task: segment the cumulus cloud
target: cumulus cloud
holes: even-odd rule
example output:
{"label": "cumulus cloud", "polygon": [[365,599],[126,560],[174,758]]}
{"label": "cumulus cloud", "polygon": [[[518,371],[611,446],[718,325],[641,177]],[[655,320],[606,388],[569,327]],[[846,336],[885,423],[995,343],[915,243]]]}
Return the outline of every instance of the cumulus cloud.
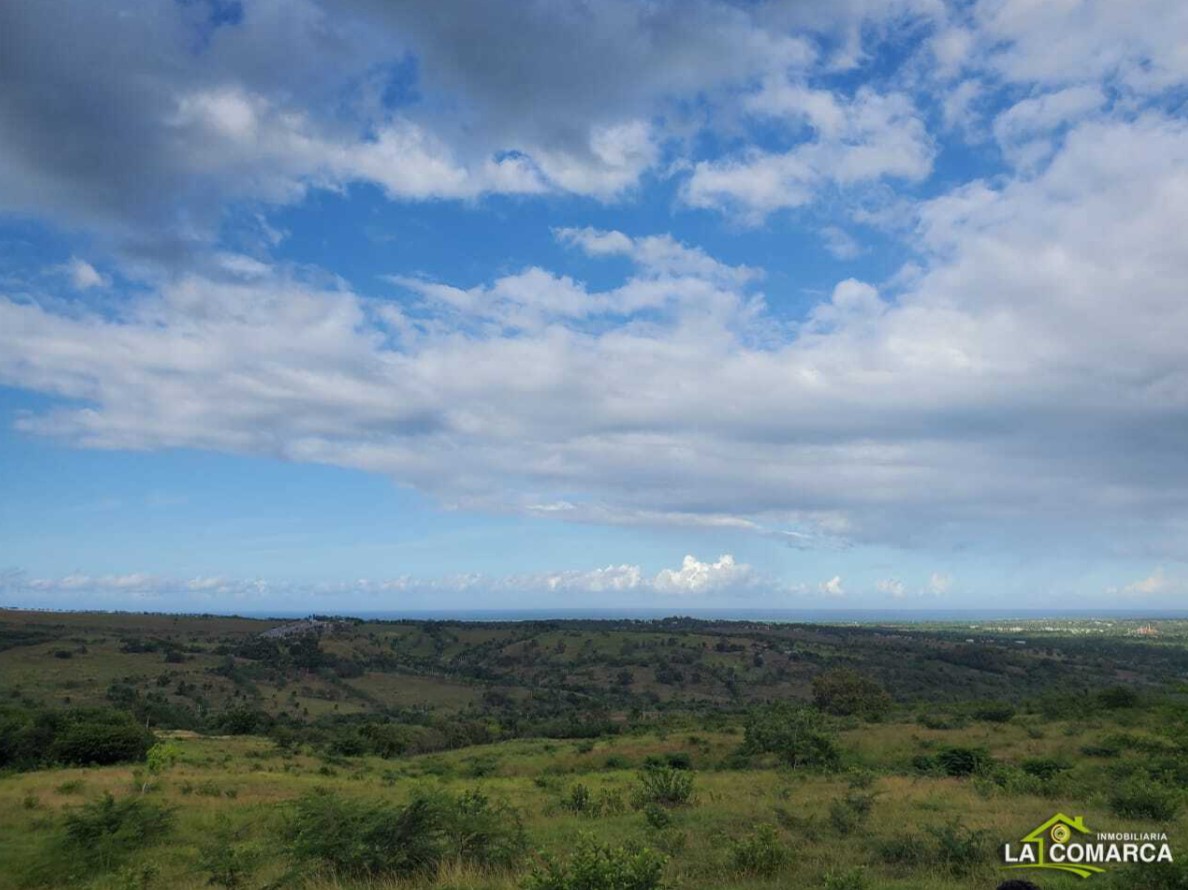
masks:
{"label": "cumulus cloud", "polygon": [[610,200],[629,190],[658,163],[669,136],[657,123],[681,118],[680,99],[723,92],[767,72],[809,63],[814,55],[806,39],[768,27],[754,14],[718,0],[641,5],[627,0],[533,4],[463,0],[430,4],[392,4],[359,0],[328,6],[319,0],[250,0],[231,6],[151,0],[130,16],[107,4],[64,1],[6,7],[0,41],[0,135],[0,211],[33,212],[71,226],[84,225],[144,254],[171,256],[215,237],[223,206],[236,201],[292,202],[312,188],[340,189],[353,182],[374,182],[396,201],[562,192]]}
{"label": "cumulus cloud", "polygon": [[768,84],[747,103],[750,110],[758,116],[772,118],[794,128],[808,126],[811,136],[787,151],[778,153],[752,147],[737,157],[698,162],[685,185],[682,198],[692,206],[735,211],[750,222],[758,222],[775,210],[802,206],[814,200],[823,188],[831,186],[843,188],[890,178],[918,181],[930,173],[934,149],[924,122],[908,96],[901,94],[881,94],[867,87],[859,88],[852,98],[840,98],[834,93],[783,81]]}
{"label": "cumulus cloud", "polygon": [[747,586],[755,580],[751,566],[736,562],[731,554],[724,554],[714,563],[698,561],[693,555],[686,555],[679,569],[664,569],[656,575],[652,586],[661,593],[699,593]]}
{"label": "cumulus cloud", "polygon": [[879,592],[887,594],[896,599],[900,599],[906,597],[906,585],[901,581],[894,578],[887,578],[876,581],[876,588]]}
{"label": "cumulus cloud", "polygon": [[[998,183],[975,182],[920,204],[915,225],[923,266],[887,294],[866,281],[845,280],[797,326],[769,314],[760,276],[665,235],[637,236],[593,230],[561,230],[561,241],[596,255],[624,254],[632,266],[619,284],[599,290],[558,272],[535,267],[477,284],[398,278],[420,301],[382,301],[275,266],[246,277],[182,276],[107,313],[26,299],[0,301],[0,375],[7,384],[61,397],[55,407],[21,417],[20,428],[86,446],[134,448],[195,447],[279,456],[380,472],[464,508],[539,512],[542,505],[571,504],[549,514],[565,520],[595,513],[678,522],[712,521],[855,540],[915,541],[1046,523],[1105,535],[1112,520],[1158,525],[1188,512],[1188,484],[1174,430],[1184,410],[1186,308],[1180,295],[1188,264],[1176,235],[1187,223],[1188,135],[1183,121],[1148,112],[1133,122],[1087,120],[1071,128],[1052,161],[1035,177]],[[1151,540],[1175,553],[1175,535],[1155,534]]]}
{"label": "cumulus cloud", "polygon": [[[1188,494],[1181,435],[1188,412],[1187,280],[1188,127],[1169,101],[1185,80],[1185,5],[1165,0],[1077,7],[996,0],[963,5],[851,2],[790,10],[721,3],[383,4],[356,0],[335,16],[314,0],[256,0],[236,22],[212,20],[204,4],[157,3],[124,20],[107,3],[8,4],[0,16],[0,209],[113,233],[148,250],[154,235],[209,242],[229,203],[298,201],[308,190],[371,182],[394,201],[562,191],[610,201],[652,175],[673,175],[687,204],[759,219],[776,210],[906,182],[903,201],[846,210],[906,242],[911,264],[883,280],[838,280],[811,306],[797,281],[768,285],[761,274],[668,234],[562,227],[557,239],[590,258],[625,258],[625,275],[594,287],[563,267],[567,259],[441,280],[394,268],[383,294],[232,250],[99,302],[13,286],[0,302],[0,381],[55,398],[18,416],[19,429],[90,448],[200,448],[365,469],[429,493],[445,505],[574,520],[753,532],[789,540],[965,544],[1010,535],[1033,541],[1037,527],[1159,559],[1183,557]],[[933,179],[916,195],[909,186],[930,174],[937,146],[928,115],[968,120],[988,115],[989,136],[1019,165],[962,183]],[[840,88],[836,71],[863,64],[863,36],[926,20],[944,69]],[[966,94],[950,109],[927,103],[951,84]],[[97,290],[94,266],[69,273],[81,290]],[[813,27],[859,41],[813,41]],[[72,54],[55,52],[68,32]]]}

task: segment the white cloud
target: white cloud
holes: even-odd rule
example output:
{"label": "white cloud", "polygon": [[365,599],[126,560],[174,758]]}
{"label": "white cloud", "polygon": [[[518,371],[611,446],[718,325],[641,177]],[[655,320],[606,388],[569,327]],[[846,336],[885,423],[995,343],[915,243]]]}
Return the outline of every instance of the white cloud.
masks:
{"label": "white cloud", "polygon": [[835,575],[830,579],[820,584],[819,587],[820,592],[829,597],[834,598],[841,598],[845,596],[845,591],[843,587],[842,580],[840,576]]}
{"label": "white cloud", "polygon": [[1101,89],[1097,85],[1072,87],[1021,100],[999,114],[993,122],[994,135],[1007,158],[1022,168],[1033,167],[1048,160],[1055,148],[1054,133],[1061,128],[1075,124],[1103,106],[1107,100]]}
{"label": "white cloud", "polygon": [[903,599],[906,595],[906,587],[902,581],[894,578],[880,579],[876,584],[876,589],[880,592],[885,593],[896,599]]}
{"label": "white cloud", "polygon": [[65,266],[65,270],[76,290],[87,290],[97,287],[104,287],[108,285],[108,280],[89,263],[74,256]]}
{"label": "white cloud", "polygon": [[[564,190],[606,200],[661,169],[679,171],[690,204],[735,210],[754,222],[770,211],[928,175],[936,145],[924,125],[934,97],[906,91],[954,86],[955,101],[939,110],[952,126],[969,127],[1001,105],[992,132],[1022,166],[967,183],[929,182],[926,199],[853,212],[906,238],[912,265],[882,281],[840,280],[803,313],[799,279],[767,296],[757,270],[727,263],[671,237],[565,227],[556,237],[591,256],[627,258],[631,270],[614,285],[596,287],[543,265],[467,280],[432,281],[394,268],[410,299],[380,300],[332,279],[226,250],[198,270],[159,276],[102,306],[21,289],[0,300],[0,380],[59,400],[18,417],[20,430],[100,448],[203,448],[366,469],[430,493],[449,506],[554,516],[561,520],[744,530],[788,540],[923,543],[1014,535],[1034,542],[1036,526],[1082,533],[1160,559],[1183,555],[1188,496],[1180,439],[1188,402],[1185,227],[1188,223],[1188,125],[1163,102],[1186,77],[1183,3],[1053,5],[1005,0],[963,6],[851,3],[749,12],[728,4],[607,3],[577,7],[362,3],[335,17],[310,0],[255,5],[241,27],[220,27],[196,56],[185,3],[121,21],[103,4],[75,4],[66,24],[39,4],[20,5],[1,64],[41,88],[3,92],[0,110],[31,125],[0,134],[2,208],[115,232],[152,254],[170,252],[140,243],[159,230],[205,244],[229,200],[285,201],[366,180],[401,201]],[[862,64],[864,36],[934,22],[940,80],[915,68],[844,94],[819,87],[824,64]],[[423,62],[423,102],[388,105],[372,96],[376,66],[410,50]],[[793,25],[827,30],[847,51],[823,61]],[[54,53],[64,26],[79,38],[75,54]],[[491,54],[459,51],[495,33]],[[705,118],[680,113],[693,95]],[[843,255],[852,245],[824,229]],[[699,156],[705,143],[732,148]]]}
{"label": "white cloud", "polygon": [[[568,193],[612,201],[630,191],[647,172],[657,168],[674,136],[699,124],[683,102],[695,96],[716,106],[735,89],[771,72],[810,65],[814,57],[810,39],[768,27],[762,16],[716,0],[641,5],[631,0],[537,4],[454,1],[430,4],[255,0],[237,20],[209,21],[205,7],[152,0],[133,18],[108,5],[74,1],[54,11],[38,3],[15,9],[5,24],[11,51],[4,53],[4,82],[23,85],[0,94],[0,111],[23,124],[0,135],[0,211],[33,212],[71,226],[89,227],[107,239],[175,257],[216,238],[222,207],[244,199],[274,203],[297,201],[311,188],[340,189],[353,182],[373,182],[395,200],[468,199],[490,194]],[[416,101],[391,101],[399,67],[414,57]]]}
{"label": "white cloud", "polygon": [[731,266],[665,235],[638,237],[594,230],[562,230],[559,239],[597,254],[624,253],[633,267],[619,285],[600,291],[547,269],[527,269],[474,287],[404,280],[425,302],[420,306],[370,300],[339,285],[314,285],[281,268],[233,277],[183,276],[104,315],[52,301],[0,300],[0,379],[65,399],[50,411],[21,416],[19,427],[85,446],[135,448],[193,447],[272,455],[380,472],[466,509],[527,511],[562,502],[584,506],[550,513],[561,520],[590,521],[597,514],[670,524],[725,522],[770,533],[900,542],[979,530],[1032,537],[1021,524],[1076,525],[1078,517],[1102,517],[1086,534],[1108,534],[1107,521],[1147,523],[1144,545],[1177,552],[1176,536],[1158,531],[1159,518],[1188,515],[1188,489],[1171,432],[1181,411],[1188,312],[1180,296],[1188,262],[1176,236],[1188,222],[1188,136],[1183,122],[1149,114],[1131,123],[1090,120],[1073,126],[1050,164],[1035,177],[996,184],[977,182],[922,204],[917,213],[923,268],[886,296],[868,282],[843,280],[802,325],[788,325],[767,312],[755,270]]}
{"label": "white cloud", "polygon": [[770,82],[746,104],[754,114],[779,120],[792,128],[808,126],[813,136],[781,154],[752,147],[737,157],[697,162],[681,194],[690,206],[734,211],[753,223],[775,210],[802,206],[815,199],[822,189],[829,186],[845,188],[889,178],[919,181],[930,173],[934,148],[923,121],[909,97],[902,94],[882,94],[861,86],[851,99],[782,80]]}
{"label": "white cloud", "polygon": [[1110,588],[1107,592],[1133,598],[1151,598],[1169,596],[1173,595],[1178,596],[1188,592],[1188,582],[1181,578],[1172,577],[1167,574],[1164,568],[1160,565],[1150,575],[1127,584],[1120,588]]}
{"label": "white cloud", "polygon": [[715,563],[701,562],[691,555],[686,555],[679,569],[664,569],[658,573],[652,583],[657,592],[691,594],[745,587],[754,582],[754,573],[750,565],[736,562],[731,554],[724,554]]}
{"label": "white cloud", "polygon": [[798,587],[759,575],[751,566],[737,562],[727,553],[713,562],[703,562],[689,554],[678,568],[664,569],[649,577],[639,565],[623,564],[587,569],[504,575],[469,573],[421,577],[409,576],[381,579],[362,578],[351,581],[311,583],[258,579],[238,579],[215,575],[179,579],[144,573],[96,576],[80,573],[58,577],[26,578],[23,573],[10,571],[0,577],[0,589],[10,593],[43,597],[67,596],[73,599],[90,596],[104,601],[127,596],[139,598],[171,598],[176,602],[200,602],[219,597],[278,601],[357,595],[376,597],[450,596],[456,594],[490,596],[503,605],[519,596],[564,593],[587,597],[587,601],[639,602],[614,598],[618,594],[633,594],[636,598],[657,595],[692,595],[729,594],[760,587],[770,591],[796,591]]}

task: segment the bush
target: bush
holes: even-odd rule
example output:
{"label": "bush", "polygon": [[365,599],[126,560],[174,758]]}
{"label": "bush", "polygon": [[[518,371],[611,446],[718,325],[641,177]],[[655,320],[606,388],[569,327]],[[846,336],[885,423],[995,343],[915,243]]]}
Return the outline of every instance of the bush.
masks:
{"label": "bush", "polygon": [[664,755],[649,755],[645,758],[644,765],[645,769],[657,768],[665,766],[680,770],[693,770],[692,757],[686,752],[671,752]]}
{"label": "bush", "polygon": [[676,806],[685,805],[691,802],[694,782],[694,777],[691,772],[664,767],[643,770],[639,775],[639,781],[633,793],[633,802],[636,808],[642,808],[649,804],[656,804],[664,806]]}
{"label": "bush", "polygon": [[840,758],[833,736],[820,712],[808,707],[782,703],[751,711],[747,719],[742,754],[774,753],[785,763],[794,767],[812,767],[835,768]]}
{"label": "bush", "polygon": [[814,704],[822,711],[841,716],[858,716],[872,720],[881,719],[891,707],[891,699],[888,693],[877,681],[851,669],[835,669],[818,674],[812,681]]}
{"label": "bush", "polygon": [[459,797],[419,795],[404,806],[347,800],[324,790],[305,795],[298,801],[288,832],[291,854],[299,861],[318,864],[337,875],[351,877],[411,876],[433,872],[442,861],[453,860],[483,868],[508,867],[522,855],[526,842],[519,814],[504,805],[494,804],[477,791]]}
{"label": "bush", "polygon": [[990,847],[986,831],[965,828],[961,823],[954,822],[940,827],[935,827],[928,829],[934,840],[934,853],[936,862],[954,874],[963,875],[972,871],[987,860],[990,854]]}
{"label": "bush", "polygon": [[589,837],[582,837],[573,853],[567,860],[560,860],[544,855],[522,884],[525,890],[658,890],[663,886],[662,875],[665,859],[663,855],[647,848],[632,849],[599,844]]}
{"label": "bush", "polygon": [[570,788],[569,792],[562,801],[561,805],[565,809],[578,814],[591,815],[597,815],[595,801],[589,789],[585,784],[577,783]]}
{"label": "bush", "polygon": [[62,763],[80,765],[106,765],[142,760],[154,740],[153,734],[126,715],[120,715],[120,719],[79,720],[68,723],[56,738],[51,749],[55,760]]}
{"label": "bush", "polygon": [[1175,818],[1182,801],[1181,795],[1178,791],[1165,787],[1147,779],[1136,778],[1116,787],[1109,797],[1110,808],[1113,813],[1123,818],[1150,819],[1160,821],[1169,821]]}
{"label": "bush", "polygon": [[972,775],[983,770],[989,766],[991,762],[990,756],[986,750],[981,748],[949,747],[940,750],[934,755],[934,759],[939,768],[944,774],[955,777],[960,777]]}
{"label": "bush", "polygon": [[831,802],[829,809],[830,822],[836,831],[841,834],[850,834],[863,825],[868,820],[874,799],[874,794],[853,791],[842,798],[838,798]]}
{"label": "bush", "polygon": [[643,808],[643,814],[648,825],[652,828],[658,830],[662,830],[671,826],[673,822],[673,816],[667,809],[655,803],[648,803]]}
{"label": "bush", "polygon": [[100,799],[66,815],[64,822],[63,853],[73,867],[92,873],[109,871],[119,866],[134,853],[166,836],[172,828],[173,812],[137,797],[116,799],[108,792]]}
{"label": "bush", "polygon": [[774,826],[761,823],[748,837],[733,842],[731,849],[731,858],[735,869],[740,872],[765,877],[771,877],[781,870],[790,859],[790,853],[787,847],[781,840]]}
{"label": "bush", "polygon": [[1032,758],[1022,761],[1021,768],[1024,772],[1046,782],[1051,780],[1070,768],[1069,764],[1050,758]]}
{"label": "bush", "polygon": [[876,844],[876,852],[880,859],[887,864],[906,867],[913,870],[933,860],[933,851],[926,840],[914,835],[903,835],[884,839]]}
{"label": "bush", "polygon": [[247,847],[241,843],[243,831],[233,829],[227,821],[221,819],[208,840],[200,847],[199,856],[200,866],[207,872],[209,885],[227,888],[231,890],[245,886],[254,867],[255,857]]}
{"label": "bush", "polygon": [[127,713],[103,708],[54,710],[30,708],[5,708],[0,711],[0,768],[33,769],[55,764],[74,765],[108,765],[142,759],[154,740],[154,736]]}

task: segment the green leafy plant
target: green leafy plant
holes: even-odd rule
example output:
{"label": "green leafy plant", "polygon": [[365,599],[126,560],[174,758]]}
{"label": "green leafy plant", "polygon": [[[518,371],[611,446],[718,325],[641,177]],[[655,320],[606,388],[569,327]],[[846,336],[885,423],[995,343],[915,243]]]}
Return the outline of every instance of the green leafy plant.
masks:
{"label": "green leafy plant", "polygon": [[644,770],[639,774],[638,782],[633,794],[633,802],[636,808],[644,808],[648,803],[666,806],[679,806],[689,804],[693,798],[694,776],[691,772],[670,767],[658,767]]}
{"label": "green leafy plant", "polygon": [[579,841],[572,855],[565,859],[557,859],[544,854],[521,885],[526,890],[660,890],[663,886],[662,875],[666,859],[662,854],[645,847],[633,849],[599,844],[587,835]]}
{"label": "green leafy plant", "polygon": [[734,841],[731,847],[731,859],[735,869],[740,872],[765,877],[771,877],[780,871],[791,859],[790,851],[773,825],[761,824],[747,837]]}

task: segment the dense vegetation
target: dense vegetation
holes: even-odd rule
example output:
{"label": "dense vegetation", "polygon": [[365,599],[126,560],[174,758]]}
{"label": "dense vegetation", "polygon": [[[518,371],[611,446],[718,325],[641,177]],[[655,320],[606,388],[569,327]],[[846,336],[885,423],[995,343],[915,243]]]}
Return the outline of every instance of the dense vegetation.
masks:
{"label": "dense vegetation", "polygon": [[[289,624],[229,618],[0,612],[0,802],[0,887],[415,887],[538,890],[650,890],[654,888],[946,888],[995,886],[999,849],[1059,810],[1083,815],[1096,830],[1164,830],[1177,840],[1188,777],[1188,651],[1182,625],[1091,622],[1008,627],[771,625],[690,620],[508,623],[314,621]],[[1119,869],[1094,879],[1099,887],[1188,887],[1188,871],[1178,864],[1137,873]],[[1040,875],[1040,886],[1072,886],[1078,877]]]}

